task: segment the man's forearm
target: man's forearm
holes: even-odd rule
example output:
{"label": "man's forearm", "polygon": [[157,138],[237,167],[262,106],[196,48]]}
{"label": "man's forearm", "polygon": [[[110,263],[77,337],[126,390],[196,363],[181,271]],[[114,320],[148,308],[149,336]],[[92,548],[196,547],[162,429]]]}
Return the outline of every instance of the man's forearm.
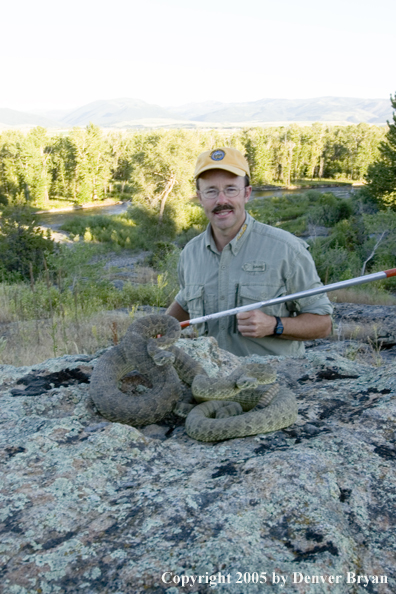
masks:
{"label": "man's forearm", "polygon": [[283,334],[279,337],[288,340],[310,340],[327,337],[331,332],[331,317],[328,315],[321,315],[308,313],[304,313],[295,317],[281,318],[284,328]]}
{"label": "man's forearm", "polygon": [[[329,315],[321,315],[308,313],[304,313],[294,317],[285,317],[281,319],[284,329],[283,334],[278,337],[282,339],[301,341],[327,337],[331,331],[331,319]],[[273,335],[276,323],[275,317],[266,314],[260,310],[253,310],[248,312],[244,312],[237,315],[238,323],[238,330],[243,336],[255,338],[261,338]]]}
{"label": "man's forearm", "polygon": [[184,310],[179,304],[178,302],[174,301],[170,306],[166,312],[166,314],[176,318],[179,322],[189,320],[189,313]]}

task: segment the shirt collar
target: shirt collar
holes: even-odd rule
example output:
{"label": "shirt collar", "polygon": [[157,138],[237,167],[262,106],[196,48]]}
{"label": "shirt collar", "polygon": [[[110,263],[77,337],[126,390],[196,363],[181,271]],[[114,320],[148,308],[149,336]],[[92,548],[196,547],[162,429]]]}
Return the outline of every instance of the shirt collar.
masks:
{"label": "shirt collar", "polygon": [[[251,231],[254,221],[253,217],[246,211],[246,217],[244,222],[241,228],[233,239],[228,245],[230,245],[230,248],[235,256],[239,251],[245,242]],[[206,247],[210,249],[214,252],[218,254],[220,253],[217,248],[213,238],[210,223],[207,227],[205,234],[205,243]]]}

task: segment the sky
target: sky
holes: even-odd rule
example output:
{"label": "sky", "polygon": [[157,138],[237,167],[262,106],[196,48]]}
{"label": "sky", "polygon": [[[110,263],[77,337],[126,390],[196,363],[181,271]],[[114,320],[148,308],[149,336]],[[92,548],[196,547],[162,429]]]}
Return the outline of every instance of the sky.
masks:
{"label": "sky", "polygon": [[163,106],[173,106],[209,100],[228,102],[254,101],[265,98],[305,98],[327,96],[386,98],[396,91],[396,74],[393,60],[396,13],[396,0],[243,0],[200,0],[194,3],[183,0],[111,0],[70,0],[60,3],[49,0],[13,0],[2,7],[0,99],[0,106],[25,111],[43,109],[72,109],[99,99],[135,98]]}

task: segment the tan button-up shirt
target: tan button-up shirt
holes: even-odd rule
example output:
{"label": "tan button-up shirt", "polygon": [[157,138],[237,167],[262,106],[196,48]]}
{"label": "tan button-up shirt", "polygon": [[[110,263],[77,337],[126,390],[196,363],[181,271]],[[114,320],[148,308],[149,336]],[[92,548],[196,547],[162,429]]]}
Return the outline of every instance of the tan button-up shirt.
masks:
{"label": "tan button-up shirt", "polygon": [[[285,231],[257,222],[248,213],[244,224],[235,238],[220,253],[216,247],[209,225],[204,233],[190,241],[182,251],[178,268],[180,287],[176,300],[183,309],[189,313],[190,319],[243,305],[283,296],[321,285],[313,260],[308,251],[308,244]],[[244,337],[238,332],[236,316],[229,316],[197,325],[199,334],[214,336],[220,347],[240,356],[247,356],[251,354],[300,356],[304,353],[304,342],[279,339],[275,337],[253,338]],[[296,316],[300,313],[331,314],[333,310],[326,293],[298,300],[262,308],[266,314],[282,317]]]}

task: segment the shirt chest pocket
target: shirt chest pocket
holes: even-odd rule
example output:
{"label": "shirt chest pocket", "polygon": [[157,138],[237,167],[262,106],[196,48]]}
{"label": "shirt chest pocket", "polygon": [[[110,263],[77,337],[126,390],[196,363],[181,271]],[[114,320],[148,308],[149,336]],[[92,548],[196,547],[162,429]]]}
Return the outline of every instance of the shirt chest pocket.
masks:
{"label": "shirt chest pocket", "polygon": [[[217,311],[217,295],[206,294],[204,285],[191,285],[186,287],[185,292],[189,317],[191,319],[214,313]],[[207,334],[208,329],[206,323],[195,325],[199,335]]]}
{"label": "shirt chest pocket", "polygon": [[[248,285],[244,284],[240,286],[239,293],[239,305],[249,305],[258,302],[265,301],[286,295],[287,293],[286,287],[283,284],[277,287],[260,284],[250,284]],[[282,304],[276,304],[271,306],[267,306],[262,310],[269,315],[276,315],[282,317],[288,316],[289,314],[286,306],[283,302]]]}
{"label": "shirt chest pocket", "polygon": [[191,285],[186,287],[185,292],[185,297],[187,302],[187,306],[190,319],[203,316],[204,314],[204,302],[203,297],[204,293],[204,289],[203,285]]}

